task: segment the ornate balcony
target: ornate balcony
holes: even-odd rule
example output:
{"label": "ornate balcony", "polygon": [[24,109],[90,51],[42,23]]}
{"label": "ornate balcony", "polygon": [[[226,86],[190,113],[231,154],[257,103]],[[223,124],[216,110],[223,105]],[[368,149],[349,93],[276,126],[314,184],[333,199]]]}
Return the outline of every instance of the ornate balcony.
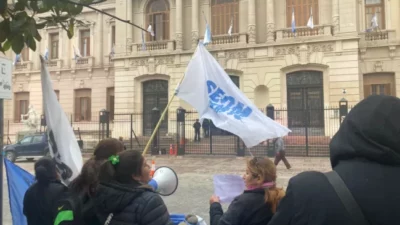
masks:
{"label": "ornate balcony", "polygon": [[32,68],[32,62],[30,61],[26,61],[22,62],[19,62],[15,64],[15,71],[30,71]]}
{"label": "ornate balcony", "polygon": [[94,65],[94,57],[90,56],[86,56],[88,57],[81,57],[75,60],[73,59],[71,63],[71,67],[73,71],[76,69],[88,69],[89,73]]}
{"label": "ornate balcony", "polygon": [[[219,35],[213,35],[212,37],[212,41],[209,45],[212,49],[213,47],[214,46],[221,46],[219,45],[230,46],[228,45],[236,46],[239,44],[247,44],[247,34],[245,33],[236,33],[238,34],[233,34],[230,36],[229,34]],[[204,40],[204,37],[202,37],[198,40]]]}
{"label": "ornate balcony", "polygon": [[379,30],[377,31],[376,31],[360,33],[360,47],[376,47],[394,45],[396,44],[396,34],[395,30]]}
{"label": "ornate balcony", "polygon": [[276,31],[276,39],[277,41],[282,40],[292,39],[301,37],[304,38],[314,37],[325,36],[332,36],[333,34],[331,25],[316,25],[318,26],[314,26],[314,30],[308,27],[296,27],[296,31],[294,34],[291,29],[292,28],[288,28],[277,30]]}
{"label": "ornate balcony", "polygon": [[47,67],[50,69],[61,69],[62,67],[62,62],[64,62],[60,59],[50,59],[52,60],[48,60],[46,63]]}
{"label": "ornate balcony", "polygon": [[175,50],[175,41],[171,40],[167,40],[163,41],[157,41],[147,42],[145,43],[146,47],[146,49],[143,49],[142,43],[133,43],[132,46],[132,51],[136,53],[142,52],[153,51],[159,51],[164,52],[171,51]]}

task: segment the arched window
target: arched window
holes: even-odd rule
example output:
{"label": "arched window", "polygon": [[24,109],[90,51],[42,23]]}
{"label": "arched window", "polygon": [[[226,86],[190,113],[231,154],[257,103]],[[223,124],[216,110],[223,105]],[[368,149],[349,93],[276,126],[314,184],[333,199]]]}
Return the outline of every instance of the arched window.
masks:
{"label": "arched window", "polygon": [[239,0],[212,0],[211,9],[211,27],[213,35],[219,35],[228,34],[228,31],[232,23],[232,29],[231,33],[239,33]]}
{"label": "arched window", "polygon": [[149,4],[147,8],[147,24],[146,28],[149,25],[151,25],[154,32],[154,37],[152,36],[148,33],[146,34],[147,38],[147,41],[156,41],[167,40],[171,37],[169,37],[170,23],[170,9],[167,0],[154,0],[149,3]]}
{"label": "arched window", "polygon": [[286,12],[287,20],[286,18],[287,26],[287,27],[291,27],[292,17],[292,13],[294,9],[296,27],[306,26],[310,16],[311,12],[311,8],[312,8],[313,20],[314,25],[318,25],[319,23],[319,15],[318,4],[318,0],[286,0]]}

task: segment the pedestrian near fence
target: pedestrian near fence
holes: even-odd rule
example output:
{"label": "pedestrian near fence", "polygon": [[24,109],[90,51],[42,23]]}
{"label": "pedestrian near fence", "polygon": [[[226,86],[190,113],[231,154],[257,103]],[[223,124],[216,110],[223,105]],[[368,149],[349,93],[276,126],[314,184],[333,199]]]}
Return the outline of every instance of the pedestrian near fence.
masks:
{"label": "pedestrian near fence", "polygon": [[280,138],[275,138],[273,141],[275,153],[275,165],[277,166],[281,160],[283,161],[287,169],[290,169],[291,167],[291,166],[285,156],[285,149],[284,142],[282,137],[278,137]]}

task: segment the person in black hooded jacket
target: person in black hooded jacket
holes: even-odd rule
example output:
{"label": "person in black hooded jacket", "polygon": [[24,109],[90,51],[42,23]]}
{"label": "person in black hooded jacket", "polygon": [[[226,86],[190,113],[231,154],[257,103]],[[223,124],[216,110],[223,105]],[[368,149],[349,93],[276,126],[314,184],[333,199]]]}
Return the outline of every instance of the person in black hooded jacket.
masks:
{"label": "person in black hooded jacket", "polygon": [[27,225],[53,225],[54,217],[52,211],[55,206],[54,205],[68,189],[66,186],[61,183],[59,174],[57,171],[55,162],[51,158],[47,157],[43,157],[36,162],[34,166],[35,174],[37,182],[32,185],[26,192],[24,196],[23,203],[23,212],[27,219]]}
{"label": "person in black hooded jacket", "polygon": [[138,224],[143,225],[172,225],[168,211],[162,199],[147,183],[151,180],[150,173],[150,167],[139,151],[128,150],[110,157],[108,161],[103,164],[100,169],[99,178],[100,183],[97,189],[94,197],[94,201],[98,218],[102,224],[115,225],[134,225]]}
{"label": "person in black hooded jacket", "polygon": [[[399,177],[400,171],[400,99],[388,96],[371,96],[358,103],[349,113],[332,139],[330,145],[330,156],[332,167],[344,182],[356,201],[369,225],[385,225],[400,224],[399,204],[400,200],[400,181]],[[329,225],[333,224],[348,225],[353,225],[354,215],[349,215],[335,191],[323,173],[317,172],[304,172],[290,179],[286,194],[279,204],[277,212],[268,225]]]}

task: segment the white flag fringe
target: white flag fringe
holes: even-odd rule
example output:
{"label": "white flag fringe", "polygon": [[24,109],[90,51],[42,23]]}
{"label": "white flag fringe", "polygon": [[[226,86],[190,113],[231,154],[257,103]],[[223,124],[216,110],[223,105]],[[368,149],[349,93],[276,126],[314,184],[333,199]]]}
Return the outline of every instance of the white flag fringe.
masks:
{"label": "white flag fringe", "polygon": [[57,97],[54,91],[50,77],[44,58],[41,55],[41,79],[43,99],[44,110],[47,127],[48,140],[49,144],[50,154],[55,161],[62,180],[65,184],[69,184],[74,178],[78,176],[83,165],[83,161],[81,151],[76,138],[69,121],[57,99]]}
{"label": "white flag fringe", "polygon": [[207,50],[202,43],[199,43],[197,49],[187,67],[184,78],[177,90],[177,96],[184,100],[197,110],[200,116],[201,123],[205,119],[211,119],[215,126],[222,129],[230,132],[240,137],[248,148],[252,147],[266,140],[278,137],[286,136],[291,130],[274,121],[269,118],[264,114],[241,92],[231,80],[225,71]]}

